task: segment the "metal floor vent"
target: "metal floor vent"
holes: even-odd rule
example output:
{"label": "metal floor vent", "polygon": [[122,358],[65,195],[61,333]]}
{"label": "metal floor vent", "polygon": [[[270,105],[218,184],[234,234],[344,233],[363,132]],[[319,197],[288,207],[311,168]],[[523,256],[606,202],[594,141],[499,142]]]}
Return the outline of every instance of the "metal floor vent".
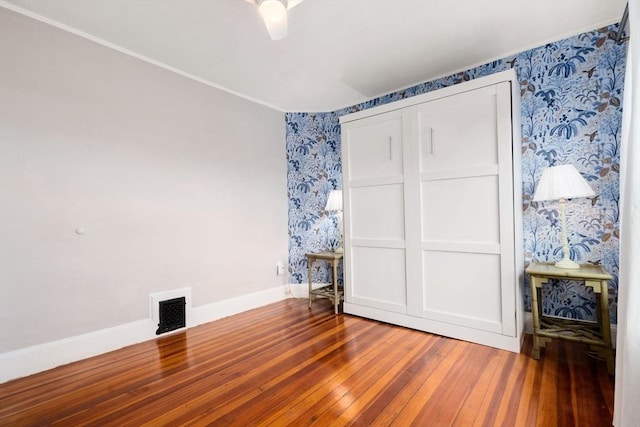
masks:
{"label": "metal floor vent", "polygon": [[181,328],[186,327],[186,298],[184,297],[177,298],[161,301],[159,301],[159,322],[156,334],[157,335]]}

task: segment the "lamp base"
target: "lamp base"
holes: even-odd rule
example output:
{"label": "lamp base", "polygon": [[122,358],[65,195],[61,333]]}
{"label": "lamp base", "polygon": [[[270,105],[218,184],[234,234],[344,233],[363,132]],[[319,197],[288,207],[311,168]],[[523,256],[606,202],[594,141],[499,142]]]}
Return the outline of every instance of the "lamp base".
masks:
{"label": "lamp base", "polygon": [[581,266],[577,263],[573,261],[568,258],[563,258],[563,259],[555,263],[556,268],[567,269],[579,269]]}

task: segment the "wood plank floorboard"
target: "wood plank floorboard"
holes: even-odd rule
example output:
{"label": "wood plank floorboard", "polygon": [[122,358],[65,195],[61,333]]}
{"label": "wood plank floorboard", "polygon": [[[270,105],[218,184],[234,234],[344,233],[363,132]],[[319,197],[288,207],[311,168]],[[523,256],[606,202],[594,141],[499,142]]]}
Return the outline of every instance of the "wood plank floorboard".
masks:
{"label": "wood plank floorboard", "polygon": [[520,354],[508,352],[344,314],[335,316],[327,300],[317,300],[309,310],[306,300],[290,299],[223,319],[0,385],[0,426],[412,426],[486,426],[595,427],[612,426],[614,379],[607,374],[606,362],[590,357],[584,344],[555,341],[547,345],[538,361],[531,359],[532,339],[527,335]]}

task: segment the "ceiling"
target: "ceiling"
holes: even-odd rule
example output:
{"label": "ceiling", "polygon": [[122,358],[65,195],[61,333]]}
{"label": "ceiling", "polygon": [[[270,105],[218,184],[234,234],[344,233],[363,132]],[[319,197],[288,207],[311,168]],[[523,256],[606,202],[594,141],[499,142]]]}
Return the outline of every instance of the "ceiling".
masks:
{"label": "ceiling", "polygon": [[289,10],[289,29],[287,37],[278,41],[271,41],[254,3],[240,0],[0,0],[0,5],[53,24],[200,81],[282,111],[330,111],[356,104],[383,94],[466,69],[559,39],[620,21],[627,0],[305,0]]}

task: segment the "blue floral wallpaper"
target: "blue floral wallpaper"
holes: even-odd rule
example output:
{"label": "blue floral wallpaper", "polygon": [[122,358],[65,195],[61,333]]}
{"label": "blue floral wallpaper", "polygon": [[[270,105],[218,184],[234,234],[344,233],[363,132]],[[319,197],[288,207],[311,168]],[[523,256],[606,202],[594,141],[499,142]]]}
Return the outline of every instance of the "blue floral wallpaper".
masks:
{"label": "blue floral wallpaper", "polygon": [[[335,248],[337,244],[336,218],[323,211],[330,190],[342,187],[340,151],[340,116],[427,92],[515,67],[520,83],[521,98],[524,243],[525,264],[535,261],[554,261],[561,258],[558,206],[551,202],[537,203],[532,201],[537,181],[545,168],[556,164],[573,163],[597,193],[595,198],[571,200],[568,205],[567,219],[573,259],[579,262],[602,264],[614,277],[609,286],[611,322],[616,324],[618,271],[620,139],[626,44],[615,44],[616,24],[542,46],[459,73],[422,84],[334,112],[318,113],[286,113],[287,137],[289,220],[289,271],[291,283],[307,283],[307,265],[305,253]],[[543,311],[548,314],[584,319],[595,319],[595,300],[593,294],[580,284],[569,281],[559,281],[545,288]],[[316,282],[329,282],[331,274],[326,266],[315,263],[312,276]],[[529,283],[524,288],[526,309],[530,309]]]}

